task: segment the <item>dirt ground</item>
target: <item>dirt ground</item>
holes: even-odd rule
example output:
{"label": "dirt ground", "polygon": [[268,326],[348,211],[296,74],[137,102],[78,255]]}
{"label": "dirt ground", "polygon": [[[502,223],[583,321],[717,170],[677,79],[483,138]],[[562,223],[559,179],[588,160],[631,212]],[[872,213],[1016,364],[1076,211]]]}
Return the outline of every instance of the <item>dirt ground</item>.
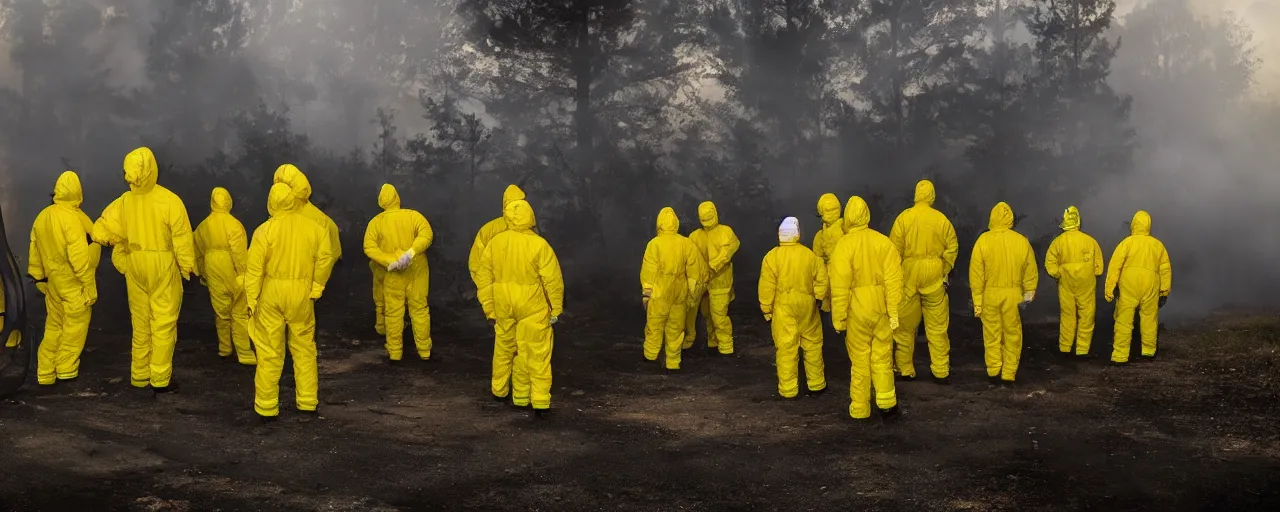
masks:
{"label": "dirt ground", "polygon": [[[668,376],[654,363],[641,362],[641,315],[599,306],[600,316],[567,315],[557,330],[552,417],[539,420],[490,398],[488,385],[491,339],[472,304],[433,308],[437,362],[389,365],[371,327],[371,315],[358,312],[339,322],[329,315],[321,319],[321,414],[313,420],[285,406],[280,422],[263,427],[252,411],[252,369],[218,359],[206,305],[193,301],[187,307],[176,357],[178,393],[157,397],[128,387],[128,328],[116,320],[96,318],[80,380],[44,393],[26,388],[0,405],[0,510],[547,510],[1070,510],[1280,510],[1280,389],[1277,385],[1280,316],[1228,314],[1162,333],[1159,360],[1116,368],[1105,364],[1111,347],[1109,329],[1101,327],[1092,359],[1065,362],[1056,355],[1056,326],[1029,328],[1018,385],[1008,389],[987,385],[976,323],[971,319],[953,319],[953,384],[946,388],[927,380],[898,384],[903,415],[898,423],[854,422],[847,416],[849,364],[842,345],[831,335],[825,347],[830,392],[791,401],[777,400],[772,348],[765,325],[753,315],[738,319],[738,355],[723,358],[700,347],[687,354],[683,374]],[[286,372],[281,404],[292,404],[292,385]],[[917,370],[928,375],[924,343],[917,352]]]}

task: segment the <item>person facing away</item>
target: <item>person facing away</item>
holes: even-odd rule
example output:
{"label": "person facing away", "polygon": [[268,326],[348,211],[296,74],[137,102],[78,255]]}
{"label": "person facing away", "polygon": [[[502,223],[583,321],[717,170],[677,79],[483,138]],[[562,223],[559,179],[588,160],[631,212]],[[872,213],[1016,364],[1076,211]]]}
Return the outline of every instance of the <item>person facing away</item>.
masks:
{"label": "person facing away", "polygon": [[39,385],[52,385],[59,381],[75,380],[78,376],[81,355],[88,333],[92,307],[97,302],[96,271],[101,255],[101,246],[91,241],[92,222],[81,209],[83,194],[81,183],[76,172],[66,171],[57,179],[53,194],[53,204],[42,211],[35,220],[30,235],[28,274],[37,280],[37,289],[44,295],[47,311],[44,336],[37,351],[37,377]]}
{"label": "person facing away", "polygon": [[673,209],[665,206],[659,213],[656,222],[656,236],[648,242],[642,261],[640,279],[646,314],[646,323],[643,348],[644,357],[648,361],[655,361],[665,345],[666,356],[665,366],[668,371],[679,371],[685,340],[685,316],[689,295],[702,290],[708,277],[706,266],[693,243],[679,233],[679,221]]}
{"label": "person facing away", "polygon": [[[1135,309],[1139,313],[1141,320],[1141,357],[1148,359],[1155,357],[1157,348],[1158,318],[1159,309],[1165,304],[1171,289],[1172,273],[1169,255],[1163,243],[1151,235],[1151,217],[1146,211],[1137,211],[1130,224],[1130,235],[1121,242],[1112,254],[1104,288],[1105,299],[1109,302],[1116,300],[1113,353],[1110,360],[1118,365],[1127,363],[1130,355]],[[1119,295],[1114,294],[1119,286]]]}
{"label": "person facing away", "polygon": [[794,217],[786,217],[778,229],[779,245],[768,252],[762,262],[758,287],[758,295],[761,311],[770,325],[776,352],[776,363],[779,395],[785,398],[795,398],[799,392],[798,377],[799,351],[803,350],[807,389],[811,395],[820,394],[826,390],[822,352],[823,334],[818,304],[828,297],[828,284],[827,266],[814,252],[800,243],[799,221]]}
{"label": "person facing away", "polygon": [[412,322],[414,339],[419,359],[430,360],[432,347],[428,301],[429,283],[429,270],[426,252],[433,240],[433,232],[426,218],[415,210],[401,208],[401,197],[391,184],[383,184],[377,200],[383,211],[371,220],[365,232],[363,246],[364,254],[386,272],[383,277],[382,294],[385,314],[386,348],[391,361],[398,361],[402,359],[404,322],[407,304],[408,314]]}
{"label": "person facing away", "polygon": [[214,311],[218,342],[218,352],[221,357],[230,357],[234,353],[239,363],[246,365],[256,365],[256,355],[249,337],[248,322],[248,305],[243,289],[243,281],[247,266],[248,237],[244,225],[230,213],[233,206],[232,196],[225,188],[218,187],[213,189],[210,200],[211,214],[195,229],[194,240],[196,255],[196,265],[209,291],[210,301]]}
{"label": "person facing away", "polygon": [[[708,334],[708,347],[716,349],[723,355],[733,354],[734,350],[731,321],[728,312],[729,304],[734,300],[732,260],[740,246],[739,239],[731,228],[720,223],[717,208],[711,201],[700,203],[698,210],[699,219],[702,227],[690,234],[689,238],[699,250],[709,267],[711,276],[704,295],[697,303],[705,320]],[[699,309],[695,307],[686,313],[686,336],[692,341],[696,336],[696,320]]]}
{"label": "person facing away", "polygon": [[545,240],[533,231],[536,221],[532,207],[525,200],[514,200],[503,209],[507,229],[493,237],[483,250],[477,270],[480,300],[487,318],[495,324],[495,343],[491,391],[496,400],[505,400],[509,393],[516,407],[532,406],[536,415],[540,415],[550,408],[551,401],[553,328],[563,310],[564,283],[556,254]]}
{"label": "person facing away", "polygon": [[[479,272],[480,259],[484,249],[494,236],[509,229],[503,213],[499,216],[483,225],[476,235],[469,253],[468,262],[468,267],[473,281],[479,290],[478,270]],[[525,194],[518,186],[511,184],[505,189],[502,199],[502,212],[511,202],[527,199]]]}
{"label": "person facing away", "polygon": [[314,414],[318,405],[318,380],[314,304],[323,294],[333,263],[332,246],[328,230],[303,214],[292,190],[287,185],[276,183],[270,190],[268,198],[269,219],[255,230],[249,250],[244,286],[251,317],[251,333],[256,343],[258,365],[256,369],[254,411],[266,422],[279,416],[279,384],[287,349],[293,360],[297,410]]}
{"label": "person facing away", "polygon": [[[829,259],[840,239],[845,234],[845,230],[842,215],[842,207],[836,195],[829,193],[821,195],[817,205],[817,212],[823,227],[815,234],[812,246],[813,253],[822,260],[825,266],[829,263]],[[830,294],[822,300],[822,311],[830,313],[831,309]]]}
{"label": "person facing away", "polygon": [[[331,265],[335,264],[342,259],[343,251],[340,239],[340,231],[335,222],[319,208],[311,202],[312,188],[308,178],[302,171],[292,164],[284,164],[277,169],[273,177],[273,183],[281,183],[289,186],[295,200],[297,213],[315,222],[328,232],[330,244],[330,251],[333,256]],[[325,275],[330,276],[333,267],[326,269]]]}
{"label": "person facing away", "polygon": [[1104,267],[1102,250],[1096,240],[1081,230],[1080,214],[1076,206],[1069,206],[1064,212],[1061,228],[1064,232],[1054,239],[1045,254],[1045,269],[1048,275],[1057,281],[1060,315],[1059,351],[1063,354],[1071,354],[1073,343],[1077,356],[1086,356],[1089,352],[1095,324],[1097,277],[1102,275]]}
{"label": "person facing away", "polygon": [[833,310],[832,315],[835,331],[845,333],[847,350],[851,359],[850,416],[856,419],[870,418],[872,397],[884,419],[892,419],[899,413],[893,370],[893,332],[899,325],[899,310],[902,292],[902,271],[901,258],[890,239],[869,227],[870,211],[862,197],[854,196],[847,203],[844,216],[847,233],[841,240],[831,258],[830,273]]}
{"label": "person facing away", "polygon": [[894,222],[889,237],[903,258],[904,301],[900,311],[900,326],[895,332],[895,358],[899,375],[905,380],[914,380],[916,376],[914,357],[917,333],[923,320],[930,356],[930,369],[935,381],[941,384],[948,384],[950,367],[949,361],[950,343],[948,334],[950,311],[947,291],[948,276],[954,267],[959,248],[956,234],[952,224],[945,215],[932,207],[937,197],[934,186],[929,180],[921,180],[915,185],[914,206],[902,212]]}
{"label": "person facing away", "polygon": [[196,265],[192,230],[185,205],[177,195],[157,183],[158,166],[151,149],[143,147],[130,152],[124,159],[124,176],[131,189],[107,206],[93,226],[93,240],[99,244],[113,246],[113,262],[120,257],[122,262],[117,268],[124,267],[133,327],[131,385],[141,388],[150,387],[157,393],[169,392],[173,371],[173,355],[177,339],[177,322],[182,303],[183,281],[200,272]]}
{"label": "person facing away", "polygon": [[1013,230],[1014,214],[1008,203],[999,202],[990,213],[989,230],[979,237],[973,250],[969,271],[969,277],[975,314],[982,321],[986,364],[988,376],[993,382],[1011,383],[1015,381],[1021,353],[1023,337],[1020,310],[1033,300],[1038,282],[1038,268],[1031,245],[1025,237]]}

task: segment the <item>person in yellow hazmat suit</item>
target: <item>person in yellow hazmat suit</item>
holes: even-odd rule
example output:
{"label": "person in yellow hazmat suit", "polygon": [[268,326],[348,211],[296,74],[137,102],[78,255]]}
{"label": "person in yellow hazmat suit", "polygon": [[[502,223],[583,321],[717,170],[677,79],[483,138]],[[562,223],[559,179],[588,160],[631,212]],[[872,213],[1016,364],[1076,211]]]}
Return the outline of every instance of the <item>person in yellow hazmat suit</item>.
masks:
{"label": "person in yellow hazmat suit", "polygon": [[[478,232],[474,240],[468,256],[468,267],[473,281],[479,290],[478,272],[482,254],[484,249],[495,235],[507,230],[507,224],[503,214],[484,224]],[[504,212],[507,205],[515,201],[527,199],[525,193],[517,186],[513,184],[508,186],[503,193],[502,206]]]}
{"label": "person in yellow hazmat suit", "polygon": [[[1135,310],[1139,312],[1141,323],[1141,357],[1148,359],[1155,357],[1157,348],[1158,318],[1159,308],[1164,306],[1171,289],[1172,273],[1169,255],[1163,243],[1151,235],[1151,217],[1146,211],[1137,211],[1130,224],[1131,235],[1123,240],[1112,254],[1104,287],[1104,297],[1109,302],[1116,301],[1113,353],[1111,357],[1112,363],[1127,364],[1130,354]],[[1117,285],[1120,292],[1116,296]]]}
{"label": "person in yellow hazmat suit", "polygon": [[[311,202],[312,189],[309,181],[305,174],[292,164],[286,164],[277,168],[273,178],[273,183],[281,183],[289,186],[293,193],[297,207],[297,211],[304,217],[310,219],[327,230],[331,246],[330,251],[333,256],[331,265],[342,259],[343,253],[339,229],[333,220]],[[326,280],[332,271],[332,267],[325,271]]]}
{"label": "person in yellow hazmat suit", "polygon": [[[836,195],[828,193],[821,196],[817,205],[817,211],[823,225],[821,229],[816,233],[813,241],[812,250],[826,265],[836,246],[845,233],[841,205]],[[829,313],[832,309],[829,295],[822,300],[822,310]]]}
{"label": "person in yellow hazmat suit", "polygon": [[39,385],[54,385],[57,381],[75,380],[79,375],[80,358],[88,333],[92,306],[97,302],[96,272],[102,248],[91,240],[92,222],[80,208],[84,198],[81,183],[76,172],[66,171],[55,182],[52,205],[44,209],[35,220],[30,235],[28,274],[37,280],[39,290],[44,294],[47,311],[44,336],[39,346],[37,357],[37,377]]}
{"label": "person in yellow hazmat suit", "polygon": [[384,211],[371,220],[366,230],[363,245],[364,254],[373,262],[386,271],[383,277],[382,294],[384,305],[386,336],[386,348],[391,361],[401,361],[403,350],[403,336],[406,305],[412,322],[414,339],[419,358],[425,361],[431,359],[432,341],[430,334],[430,317],[427,298],[429,289],[429,270],[426,252],[433,240],[433,232],[426,218],[415,210],[401,208],[401,197],[392,185],[383,184],[377,202]]}
{"label": "person in yellow hazmat suit", "polygon": [[930,353],[930,369],[935,381],[941,384],[949,383],[950,362],[948,277],[955,265],[959,247],[954,227],[945,215],[932,207],[937,197],[934,186],[929,180],[921,180],[915,185],[914,206],[902,212],[894,222],[889,237],[903,259],[904,302],[900,310],[900,326],[895,332],[895,361],[899,376],[905,380],[914,380],[916,376],[914,357],[916,338],[922,319]]}
{"label": "person in yellow hazmat suit", "polygon": [[279,385],[287,349],[293,360],[297,410],[314,414],[318,405],[318,377],[314,304],[323,294],[333,263],[332,247],[329,231],[303,214],[293,189],[283,184],[274,184],[268,195],[269,219],[255,230],[249,250],[244,286],[251,315],[251,332],[256,344],[258,363],[255,378],[254,411],[266,422],[279,416]]}
{"label": "person in yellow hazmat suit", "polygon": [[[720,223],[717,209],[711,201],[700,203],[698,210],[699,219],[702,227],[690,234],[689,238],[698,248],[710,268],[711,277],[704,294],[697,303],[705,320],[708,334],[708,346],[725,355],[733,354],[734,350],[731,321],[728,312],[729,304],[734,300],[732,260],[740,246],[739,239],[731,228]],[[686,315],[686,337],[694,338],[696,319],[699,309],[694,306]]]}
{"label": "person in yellow hazmat suit", "polygon": [[177,337],[177,322],[183,298],[183,281],[200,272],[196,267],[192,229],[185,206],[178,196],[157,183],[158,167],[152,151],[144,146],[127,154],[123,164],[125,179],[131,189],[106,207],[93,227],[94,242],[115,247],[112,259],[123,258],[133,327],[131,385],[141,388],[150,387],[157,393],[169,392],[173,369],[172,360]]}
{"label": "person in yellow hazmat suit", "polygon": [[477,270],[480,299],[485,315],[495,325],[495,343],[491,391],[494,397],[502,401],[510,393],[514,406],[521,407],[532,405],[535,415],[541,416],[550,407],[552,378],[551,359],[553,344],[553,326],[563,311],[564,283],[558,258],[548,243],[533,231],[536,221],[532,207],[525,200],[515,200],[504,206],[504,218],[507,229],[493,237],[483,250]]}
{"label": "person in yellow hazmat suit", "polygon": [[243,292],[243,277],[246,271],[248,238],[243,224],[230,213],[233,206],[232,197],[226,189],[217,186],[211,193],[211,214],[198,225],[194,234],[197,267],[209,291],[210,302],[214,310],[218,342],[218,354],[223,357],[230,357],[234,353],[239,363],[246,365],[256,365],[256,356],[249,336],[247,300]]}
{"label": "person in yellow hazmat suit", "polygon": [[685,316],[689,295],[702,291],[708,277],[705,265],[692,242],[679,233],[679,220],[672,208],[666,207],[659,212],[656,223],[656,236],[648,243],[643,257],[640,278],[642,290],[642,299],[646,312],[646,322],[643,351],[646,360],[655,361],[665,345],[666,356],[665,367],[670,372],[679,371],[685,336]]}
{"label": "person in yellow hazmat suit", "polygon": [[848,232],[840,241],[830,259],[830,277],[833,323],[837,332],[845,333],[847,350],[851,359],[850,416],[856,419],[870,418],[872,397],[884,419],[892,419],[899,414],[893,370],[893,333],[899,323],[903,279],[901,258],[890,239],[869,227],[870,211],[862,197],[854,196],[846,204],[844,218]]}
{"label": "person in yellow hazmat suit", "polygon": [[822,352],[823,336],[819,305],[828,295],[828,281],[826,264],[811,250],[800,243],[799,221],[794,217],[786,217],[781,224],[778,233],[779,246],[768,252],[762,262],[758,288],[758,295],[761,311],[770,324],[775,347],[779,395],[785,398],[795,398],[799,392],[798,377],[799,351],[803,350],[807,389],[811,395],[818,395],[826,390]]}
{"label": "person in yellow hazmat suit", "polygon": [[1075,206],[1069,206],[1064,212],[1060,228],[1064,231],[1050,245],[1045,256],[1045,268],[1048,275],[1057,281],[1060,307],[1060,324],[1059,351],[1063,354],[1070,354],[1074,343],[1076,356],[1084,356],[1089,353],[1095,322],[1097,277],[1102,275],[1104,267],[1103,253],[1097,240],[1081,231],[1080,213]]}
{"label": "person in yellow hazmat suit", "polygon": [[1038,283],[1038,268],[1033,250],[1027,238],[1013,230],[1015,214],[1007,203],[999,202],[990,213],[989,230],[979,237],[973,248],[969,271],[969,277],[975,314],[982,321],[986,364],[988,376],[993,382],[1011,383],[1015,380],[1021,355],[1023,336],[1020,311],[1033,300]]}

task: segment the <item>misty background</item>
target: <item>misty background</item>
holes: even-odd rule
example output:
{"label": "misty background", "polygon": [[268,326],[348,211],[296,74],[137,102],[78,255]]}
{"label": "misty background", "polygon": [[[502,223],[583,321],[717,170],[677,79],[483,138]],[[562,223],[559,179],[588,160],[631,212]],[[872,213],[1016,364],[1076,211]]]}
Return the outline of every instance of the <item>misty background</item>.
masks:
{"label": "misty background", "polygon": [[[17,248],[66,165],[78,170],[86,188],[85,210],[92,217],[124,190],[121,160],[134,147],[149,145],[161,160],[161,183],[183,196],[194,226],[205,217],[213,185],[232,191],[236,214],[250,230],[266,218],[265,199],[275,167],[294,162],[311,178],[315,201],[341,228],[345,257],[320,308],[371,310],[368,264],[360,249],[366,221],[376,214],[379,184],[397,185],[405,205],[426,214],[437,234],[430,254],[433,306],[474,297],[465,258],[478,227],[499,214],[502,187],[518,182],[530,196],[542,232],[559,252],[570,289],[569,308],[638,295],[637,268],[659,208],[674,205],[687,232],[697,226],[696,203],[712,199],[743,242],[736,264],[738,307],[752,310],[760,258],[776,243],[776,224],[783,215],[800,217],[807,241],[819,225],[815,209],[819,194],[862,195],[873,208],[873,227],[886,231],[921,177],[936,180],[940,208],[956,224],[962,251],[953,280],[964,286],[970,250],[997,200],[1011,203],[1041,262],[1065,206],[1080,206],[1086,231],[1096,236],[1109,256],[1138,208],[1153,213],[1155,234],[1169,246],[1175,271],[1170,313],[1189,319],[1222,307],[1276,306],[1280,173],[1280,32],[1280,2],[1271,0],[426,0],[0,0],[0,199]],[[1056,312],[1052,280],[1043,275],[1037,311]],[[120,281],[107,264],[99,275],[106,287]],[[955,307],[964,310],[968,290],[953,288]]]}

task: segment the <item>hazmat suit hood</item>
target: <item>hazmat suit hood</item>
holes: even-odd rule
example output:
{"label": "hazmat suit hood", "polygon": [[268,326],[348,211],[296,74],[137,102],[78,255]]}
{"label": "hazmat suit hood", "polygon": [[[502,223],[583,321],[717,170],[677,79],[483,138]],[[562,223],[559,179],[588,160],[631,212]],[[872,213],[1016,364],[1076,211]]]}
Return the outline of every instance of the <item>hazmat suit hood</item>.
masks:
{"label": "hazmat suit hood", "polygon": [[55,204],[66,206],[79,209],[83,201],[83,191],[82,186],[77,174],[72,171],[66,171],[60,175],[55,184],[53,195],[53,200]]}
{"label": "hazmat suit hood", "polygon": [[293,189],[287,185],[282,183],[275,183],[270,190],[268,200],[268,211],[270,216],[274,217],[289,212],[295,211],[298,207],[296,200],[296,196]]}
{"label": "hazmat suit hood", "polygon": [[1146,211],[1139,210],[1134,216],[1130,224],[1130,229],[1131,235],[1150,235],[1152,221],[1150,216]]}
{"label": "hazmat suit hood", "polygon": [[312,190],[309,180],[297,167],[292,164],[286,164],[279,167],[274,174],[273,183],[286,185],[292,190],[295,201],[300,205],[304,204],[310,201]]}
{"label": "hazmat suit hood", "polygon": [[129,184],[131,191],[144,194],[150,191],[155,187],[158,177],[158,165],[152,151],[146,147],[140,147],[127,154],[123,163],[125,181]]}
{"label": "hazmat suit hood", "polygon": [[1014,213],[1010,206],[1004,202],[999,202],[992,210],[990,216],[988,229],[993,231],[1002,230],[1007,230],[1012,229],[1014,222]]}
{"label": "hazmat suit hood", "polygon": [[841,206],[836,195],[829,193],[822,195],[818,201],[817,208],[817,212],[825,225],[831,225],[840,220],[841,216]]}
{"label": "hazmat suit hood", "polygon": [[794,244],[798,242],[800,238],[800,229],[798,219],[794,217],[786,217],[779,226],[778,235],[778,239],[781,244]]}
{"label": "hazmat suit hood", "polygon": [[1076,206],[1070,206],[1063,212],[1063,219],[1060,226],[1063,231],[1068,231],[1077,230],[1081,227],[1080,215]]}
{"label": "hazmat suit hood", "polygon": [[936,193],[935,188],[931,181],[927,180],[920,180],[915,187],[914,200],[914,204],[923,204],[928,206],[932,206],[936,199]]}
{"label": "hazmat suit hood", "polygon": [[707,201],[700,204],[698,208],[698,214],[701,225],[705,228],[713,228],[719,225],[718,212],[716,207],[712,202]]}
{"label": "hazmat suit hood", "polygon": [[210,202],[211,206],[212,213],[230,213],[233,206],[233,201],[229,191],[221,187],[217,187],[212,190]]}
{"label": "hazmat suit hood", "polygon": [[383,184],[378,197],[378,205],[385,211],[397,210],[401,208],[401,199],[395,187],[389,184]]}
{"label": "hazmat suit hood", "polygon": [[850,231],[867,228],[870,221],[870,212],[868,207],[864,200],[859,196],[854,196],[849,199],[846,205],[844,213],[844,221],[846,226]]}
{"label": "hazmat suit hood", "polygon": [[526,195],[521,188],[516,185],[512,184],[505,189],[503,196],[503,207],[504,209],[511,203],[518,200],[526,200]]}
{"label": "hazmat suit hood", "polygon": [[527,201],[521,199],[513,201],[504,207],[503,217],[510,230],[522,232],[527,232],[533,229],[536,224],[535,216],[531,206]]}
{"label": "hazmat suit hood", "polygon": [[674,210],[670,207],[664,207],[660,212],[656,221],[656,229],[658,235],[678,234],[679,229],[679,220]]}

